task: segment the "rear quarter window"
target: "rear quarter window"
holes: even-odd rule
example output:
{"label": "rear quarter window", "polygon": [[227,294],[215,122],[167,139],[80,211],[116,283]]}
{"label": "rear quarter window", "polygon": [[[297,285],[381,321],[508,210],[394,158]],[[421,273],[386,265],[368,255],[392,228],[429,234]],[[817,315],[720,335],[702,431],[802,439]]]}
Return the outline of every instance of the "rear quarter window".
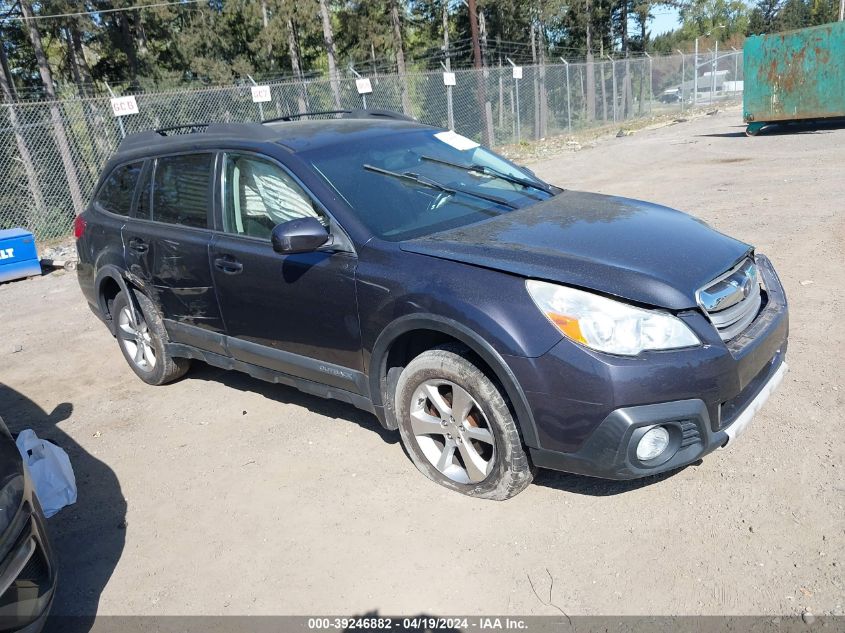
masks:
{"label": "rear quarter window", "polygon": [[209,228],[208,220],[211,201],[211,185],[214,155],[209,153],[163,157],[156,160],[152,208],[152,219],[156,221],[198,228]]}
{"label": "rear quarter window", "polygon": [[95,207],[103,211],[122,216],[129,216],[136,188],[144,162],[138,162],[116,167],[104,182],[97,193],[94,202]]}

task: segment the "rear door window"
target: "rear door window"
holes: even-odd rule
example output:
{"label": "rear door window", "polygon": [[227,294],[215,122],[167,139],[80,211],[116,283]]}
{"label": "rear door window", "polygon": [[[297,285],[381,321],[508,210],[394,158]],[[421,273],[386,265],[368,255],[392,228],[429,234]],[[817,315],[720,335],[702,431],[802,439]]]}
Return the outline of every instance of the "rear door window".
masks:
{"label": "rear door window", "polygon": [[208,228],[212,195],[211,184],[213,172],[214,155],[209,153],[162,157],[157,159],[155,169],[152,206],[152,219],[156,221],[198,228]]}
{"label": "rear door window", "polygon": [[110,174],[97,193],[94,203],[95,207],[100,210],[122,216],[129,216],[137,183],[143,166],[143,161],[116,167]]}

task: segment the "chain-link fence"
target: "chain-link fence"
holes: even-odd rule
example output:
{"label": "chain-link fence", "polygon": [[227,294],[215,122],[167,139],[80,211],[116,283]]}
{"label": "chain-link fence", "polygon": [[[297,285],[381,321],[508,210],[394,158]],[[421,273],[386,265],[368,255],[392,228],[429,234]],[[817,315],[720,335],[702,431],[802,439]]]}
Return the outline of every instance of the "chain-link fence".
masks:
{"label": "chain-link fence", "polygon": [[699,56],[696,73],[693,55],[595,60],[591,63],[565,63],[528,66],[518,69],[507,66],[455,71],[454,86],[445,86],[442,72],[408,74],[403,82],[398,75],[371,75],[372,93],[359,95],[354,78],[269,84],[271,101],[254,104],[249,85],[136,95],[139,113],[115,118],[108,98],[77,99],[55,102],[0,104],[0,229],[19,226],[29,229],[42,241],[69,235],[74,217],[86,205],[102,167],[125,134],[187,123],[219,121],[255,121],[302,112],[362,108],[404,111],[424,123],[452,129],[487,145],[498,147],[649,116],[679,112],[693,105],[742,98],[742,53],[734,51],[717,56]]}

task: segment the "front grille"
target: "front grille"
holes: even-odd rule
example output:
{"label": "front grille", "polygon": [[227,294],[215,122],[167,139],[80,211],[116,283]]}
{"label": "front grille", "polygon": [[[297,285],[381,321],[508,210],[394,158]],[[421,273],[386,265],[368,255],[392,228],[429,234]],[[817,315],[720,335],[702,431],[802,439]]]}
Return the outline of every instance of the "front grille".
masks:
{"label": "front grille", "polygon": [[31,557],[18,576],[18,581],[29,581],[38,584],[49,576],[49,568],[39,547],[36,550]]}
{"label": "front grille", "polygon": [[738,265],[711,282],[697,293],[698,302],[716,328],[723,341],[728,341],[734,338],[753,322],[760,310],[763,299],[757,266],[753,259],[747,258]]}

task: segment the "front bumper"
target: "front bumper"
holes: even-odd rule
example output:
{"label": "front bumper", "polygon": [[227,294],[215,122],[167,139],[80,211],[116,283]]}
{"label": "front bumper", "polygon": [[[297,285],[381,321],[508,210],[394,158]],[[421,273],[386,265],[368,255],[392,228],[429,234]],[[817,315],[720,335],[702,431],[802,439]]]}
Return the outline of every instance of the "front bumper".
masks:
{"label": "front bumper", "polygon": [[[701,311],[691,311],[677,315],[693,329],[704,344],[694,349],[644,353],[636,357],[617,357],[588,350],[565,339],[545,355],[535,359],[514,357],[507,359],[524,390],[532,412],[538,442],[529,449],[536,466],[610,479],[631,479],[674,469],[693,462],[736,438],[784,376],[788,333],[788,310],[784,291],[768,259],[756,256],[765,288],[765,303],[755,319],[737,338],[725,343]],[[666,458],[643,464],[636,459],[636,443],[649,426],[664,424],[670,434],[670,449],[665,454]]]}
{"label": "front bumper", "polygon": [[[788,368],[781,355],[777,355],[761,377],[759,388],[746,406],[733,420],[723,421],[719,430],[715,431],[705,403],[701,398],[617,409],[608,416],[581,449],[572,453],[560,453],[535,449],[531,453],[535,466],[610,479],[634,479],[678,468],[696,461],[716,449],[728,446],[746,429],[752,419],[780,383]],[[662,425],[669,431],[670,439],[665,455],[650,462],[641,462],[636,455],[636,446],[643,434],[655,425]]]}
{"label": "front bumper", "polygon": [[42,513],[30,485],[28,485],[25,499],[16,516],[0,542],[0,611],[0,632],[37,633],[44,627],[55,593],[56,579],[56,568],[47,536]]}

